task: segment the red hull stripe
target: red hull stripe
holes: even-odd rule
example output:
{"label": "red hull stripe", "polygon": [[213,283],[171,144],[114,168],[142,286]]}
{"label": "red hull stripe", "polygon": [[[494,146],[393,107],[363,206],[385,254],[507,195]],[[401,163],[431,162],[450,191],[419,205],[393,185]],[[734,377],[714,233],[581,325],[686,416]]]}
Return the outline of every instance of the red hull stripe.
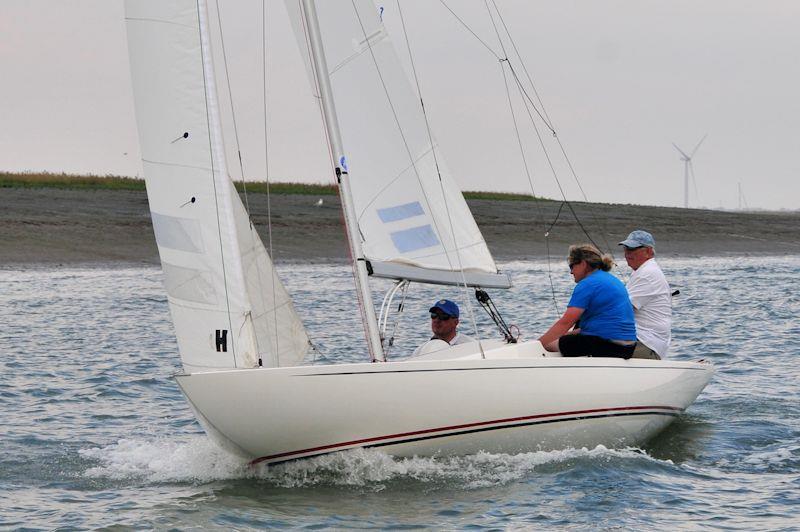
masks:
{"label": "red hull stripe", "polygon": [[[667,411],[671,414],[683,412],[682,408],[667,406],[637,406],[633,407],[604,408],[525,416],[448,426],[367,438],[275,454],[262,457],[252,460],[249,464],[254,465],[264,461],[280,459],[288,459],[309,453],[322,454],[353,446],[368,446],[389,445],[397,443],[403,443],[402,441],[394,442],[388,440],[421,436],[435,433],[451,431],[460,431],[493,425],[500,425],[567,416],[576,416],[580,419],[587,417],[605,417],[601,416],[591,416],[595,414],[608,414],[613,412],[621,414],[627,413],[634,414],[638,412],[650,414],[659,414],[659,412],[642,412],[640,411],[654,410]],[[449,436],[457,434],[441,434],[438,436]],[[504,428],[499,426],[494,428]],[[571,419],[563,419],[567,421]]]}

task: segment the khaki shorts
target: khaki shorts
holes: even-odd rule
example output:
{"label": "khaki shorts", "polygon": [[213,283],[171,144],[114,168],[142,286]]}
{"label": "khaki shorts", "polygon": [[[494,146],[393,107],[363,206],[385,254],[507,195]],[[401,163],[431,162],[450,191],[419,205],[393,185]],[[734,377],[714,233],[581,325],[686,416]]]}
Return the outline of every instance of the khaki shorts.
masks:
{"label": "khaki shorts", "polygon": [[660,360],[660,356],[653,350],[640,341],[638,341],[635,348],[631,358],[647,359],[651,359]]}

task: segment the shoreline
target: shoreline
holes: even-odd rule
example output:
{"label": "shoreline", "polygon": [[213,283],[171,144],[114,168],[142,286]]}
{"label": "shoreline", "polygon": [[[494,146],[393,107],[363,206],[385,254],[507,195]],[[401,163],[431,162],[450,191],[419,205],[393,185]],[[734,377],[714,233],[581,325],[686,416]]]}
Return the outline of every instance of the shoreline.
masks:
{"label": "shoreline", "polygon": [[[594,241],[605,251],[610,248],[617,259],[621,258],[617,245],[632,229],[645,228],[655,236],[657,256],[668,257],[767,255],[800,255],[800,212],[734,212],[631,205],[572,203],[580,221],[579,225],[566,207],[560,210],[561,202],[551,200],[467,199],[468,203],[494,257],[499,261],[547,259],[557,259],[565,256],[568,245],[588,241],[581,228],[585,227]],[[32,188],[1,188],[0,196],[0,268],[66,265],[79,266],[159,264],[145,191],[134,190]],[[320,262],[347,262],[348,254],[338,197],[329,195],[276,194],[271,197],[273,252],[275,263]],[[266,194],[249,194],[251,217],[265,244],[269,248]],[[546,242],[544,232],[559,215]]]}

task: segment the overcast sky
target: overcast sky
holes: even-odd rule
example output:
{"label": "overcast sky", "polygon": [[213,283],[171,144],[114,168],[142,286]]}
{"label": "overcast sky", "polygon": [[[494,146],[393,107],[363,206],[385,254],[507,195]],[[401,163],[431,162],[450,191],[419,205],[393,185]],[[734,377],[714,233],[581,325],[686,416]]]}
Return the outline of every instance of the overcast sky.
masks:
{"label": "overcast sky", "polygon": [[[672,142],[689,151],[707,133],[708,137],[695,156],[696,188],[690,187],[691,206],[736,208],[739,183],[749,207],[800,209],[800,2],[775,0],[761,2],[721,0],[660,1],[626,0],[497,2],[499,6],[589,200],[674,206],[683,204],[683,164]],[[121,0],[1,0],[0,5],[0,170],[141,175],[125,38],[124,12]],[[404,11],[428,112],[457,182],[466,190],[529,191],[513,129],[500,70],[488,51],[436,2],[403,2]],[[290,31],[281,21],[282,1],[270,6],[270,76],[271,177],[284,180],[328,182],[324,149],[307,140],[322,138],[318,119]],[[233,49],[258,40],[260,16],[259,2],[220,0]],[[482,0],[451,0],[447,2],[491,48],[499,49]],[[529,150],[536,193],[555,198],[560,193],[530,133],[522,133]],[[570,200],[583,198],[571,175],[558,175]],[[390,30],[397,29],[396,3],[383,1],[385,21]],[[233,57],[231,69],[245,72],[256,69]],[[263,163],[252,162],[246,173],[263,176]],[[261,117],[261,109],[239,109],[240,116]]]}

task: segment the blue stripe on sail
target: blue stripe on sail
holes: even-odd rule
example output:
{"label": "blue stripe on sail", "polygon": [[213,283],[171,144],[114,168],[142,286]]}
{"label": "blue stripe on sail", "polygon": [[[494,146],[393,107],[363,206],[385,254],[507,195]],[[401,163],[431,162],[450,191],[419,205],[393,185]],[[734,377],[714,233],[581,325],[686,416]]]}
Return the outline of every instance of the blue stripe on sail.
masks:
{"label": "blue stripe on sail", "polygon": [[400,252],[404,253],[434,246],[441,244],[430,224],[390,233],[391,237],[396,249]]}
{"label": "blue stripe on sail", "polygon": [[387,223],[401,220],[425,214],[420,202],[414,202],[405,204],[376,210],[382,222]]}

